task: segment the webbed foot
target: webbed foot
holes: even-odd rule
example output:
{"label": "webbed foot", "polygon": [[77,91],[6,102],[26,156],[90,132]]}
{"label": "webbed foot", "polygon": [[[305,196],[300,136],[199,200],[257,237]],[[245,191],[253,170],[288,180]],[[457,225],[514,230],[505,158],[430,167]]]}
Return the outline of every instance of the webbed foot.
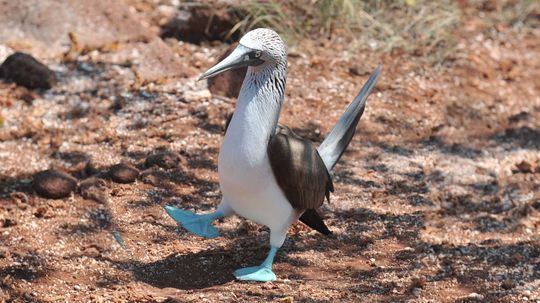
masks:
{"label": "webbed foot", "polygon": [[262,282],[275,281],[277,278],[272,270],[266,266],[256,266],[252,267],[248,267],[239,269],[234,272],[236,279],[244,281],[255,281]]}
{"label": "webbed foot", "polygon": [[169,206],[164,206],[165,210],[168,214],[171,217],[180,225],[187,230],[192,233],[205,238],[214,238],[218,236],[219,232],[217,228],[211,225],[212,222],[220,216],[215,213],[199,215],[175,207]]}

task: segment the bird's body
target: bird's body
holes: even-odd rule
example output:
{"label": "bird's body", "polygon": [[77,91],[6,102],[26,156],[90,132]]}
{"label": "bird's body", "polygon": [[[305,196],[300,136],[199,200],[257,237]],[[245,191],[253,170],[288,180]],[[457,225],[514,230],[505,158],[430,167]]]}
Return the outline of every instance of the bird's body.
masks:
{"label": "bird's body", "polygon": [[284,242],[289,226],[299,219],[311,227],[325,234],[330,232],[316,211],[333,189],[329,172],[341,156],[351,139],[365,106],[365,101],[377,79],[380,69],[376,70],[337,124],[318,149],[309,141],[301,139],[290,130],[277,125],[284,98],[284,93],[287,74],[287,54],[283,43],[276,33],[268,29],[256,29],[245,35],[236,49],[225,59],[204,74],[204,78],[210,77],[232,68],[249,66],[238,100],[235,112],[228,127],[220,149],[218,167],[220,186],[223,196],[220,204],[214,214],[198,215],[167,205],[166,210],[177,222],[190,231],[201,236],[211,238],[217,236],[219,232],[210,223],[218,218],[236,214],[269,227],[271,249],[269,255],[260,266],[244,268],[235,271],[235,276],[241,280],[267,281],[277,279],[271,269],[275,254]]}
{"label": "bird's body", "polygon": [[221,146],[218,162],[218,167],[220,186],[223,196],[223,203],[227,203],[236,214],[267,226],[272,230],[276,230],[271,236],[271,245],[281,246],[285,238],[277,233],[287,229],[299,216],[299,212],[293,208],[278,185],[272,171],[266,146],[275,131],[283,99],[283,94],[274,89],[263,90],[258,88],[256,81],[263,87],[271,87],[274,77],[286,77],[286,66],[284,73],[269,73],[265,76],[256,78],[252,73],[247,73],[238,101],[235,112],[229,125]]}

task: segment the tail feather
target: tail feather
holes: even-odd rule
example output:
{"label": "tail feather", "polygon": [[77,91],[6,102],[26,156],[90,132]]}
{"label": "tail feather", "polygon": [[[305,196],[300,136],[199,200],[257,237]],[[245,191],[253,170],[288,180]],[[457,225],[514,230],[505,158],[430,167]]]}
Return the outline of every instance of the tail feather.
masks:
{"label": "tail feather", "polygon": [[318,151],[329,172],[332,169],[345,151],[355,133],[356,127],[364,111],[367,98],[378,80],[381,70],[381,65],[377,65],[376,69],[372,73],[362,88],[359,93],[347,108],[345,112],[340,118],[338,122],[318,148]]}
{"label": "tail feather", "polygon": [[319,214],[315,209],[307,209],[302,215],[299,219],[302,222],[313,229],[325,235],[329,235],[333,233],[328,229],[328,228]]}

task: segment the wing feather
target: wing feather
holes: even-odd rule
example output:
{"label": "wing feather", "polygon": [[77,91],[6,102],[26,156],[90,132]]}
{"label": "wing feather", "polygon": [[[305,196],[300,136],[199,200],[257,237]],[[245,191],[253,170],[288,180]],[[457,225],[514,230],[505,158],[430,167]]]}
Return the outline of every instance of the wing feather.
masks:
{"label": "wing feather", "polygon": [[329,198],[329,193],[333,191],[333,184],[329,173],[315,146],[308,140],[303,139],[292,132],[289,128],[282,126],[278,126],[275,134],[270,140],[268,147],[268,153],[272,169],[275,177],[278,184],[293,207],[300,210],[315,209],[321,206],[324,201],[325,197]]}

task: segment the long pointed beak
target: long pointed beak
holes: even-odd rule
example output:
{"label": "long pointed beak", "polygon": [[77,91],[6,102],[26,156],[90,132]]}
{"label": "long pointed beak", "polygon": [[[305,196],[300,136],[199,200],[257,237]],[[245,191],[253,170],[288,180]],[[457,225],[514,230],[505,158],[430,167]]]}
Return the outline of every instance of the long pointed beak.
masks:
{"label": "long pointed beak", "polygon": [[258,65],[263,63],[264,61],[260,59],[260,52],[255,50],[239,44],[233,51],[232,53],[220,62],[201,75],[198,79],[199,80],[207,79],[215,76],[229,70],[249,66],[253,66]]}

